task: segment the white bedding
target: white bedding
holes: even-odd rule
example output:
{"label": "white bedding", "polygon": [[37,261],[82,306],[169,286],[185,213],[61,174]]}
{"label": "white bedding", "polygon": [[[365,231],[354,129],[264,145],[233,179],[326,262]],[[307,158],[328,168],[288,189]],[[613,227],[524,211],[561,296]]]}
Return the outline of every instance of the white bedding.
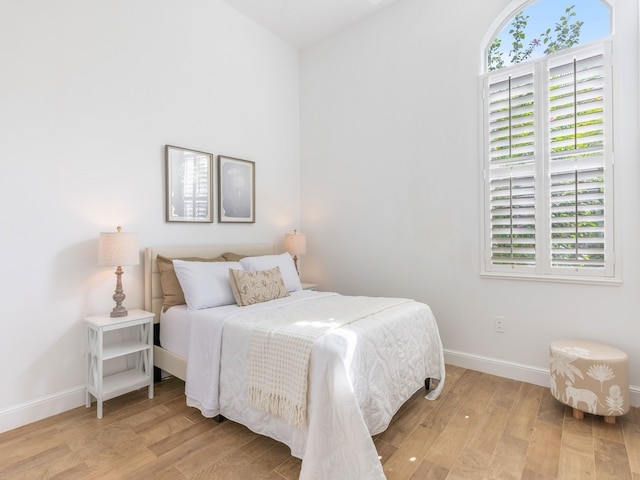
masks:
{"label": "white bedding", "polygon": [[412,301],[395,306],[367,318],[333,330],[317,340],[311,354],[309,385],[308,425],[302,428],[291,427],[283,420],[249,407],[248,396],[249,345],[251,325],[260,323],[259,316],[253,315],[243,318],[245,312],[256,312],[288,305],[295,310],[297,303],[310,299],[337,294],[301,291],[284,298],[245,307],[233,305],[188,313],[191,329],[186,386],[187,404],[201,410],[204,416],[211,417],[219,414],[245,425],[257,433],[267,435],[289,446],[293,455],[303,459],[300,479],[384,479],[384,474],[371,436],[384,431],[398,408],[422,386],[425,378],[440,379],[437,387],[427,397],[434,400],[443,388],[445,374],[442,347],[436,323],[428,306]]}

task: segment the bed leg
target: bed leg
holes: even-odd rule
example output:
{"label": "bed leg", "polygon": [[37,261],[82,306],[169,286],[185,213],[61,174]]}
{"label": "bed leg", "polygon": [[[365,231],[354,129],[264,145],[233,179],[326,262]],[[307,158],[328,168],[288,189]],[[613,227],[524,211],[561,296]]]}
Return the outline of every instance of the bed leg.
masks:
{"label": "bed leg", "polygon": [[430,390],[430,378],[426,378],[425,381],[425,388],[427,392]]}
{"label": "bed leg", "polygon": [[213,418],[216,423],[221,423],[227,419],[225,417],[221,415],[218,415],[214,417]]}
{"label": "bed leg", "polygon": [[[154,383],[157,383],[161,382],[162,378],[162,370],[154,365],[153,369],[153,373]],[[160,328],[160,324],[155,322],[153,326],[154,330],[154,345],[160,346],[159,335]]]}

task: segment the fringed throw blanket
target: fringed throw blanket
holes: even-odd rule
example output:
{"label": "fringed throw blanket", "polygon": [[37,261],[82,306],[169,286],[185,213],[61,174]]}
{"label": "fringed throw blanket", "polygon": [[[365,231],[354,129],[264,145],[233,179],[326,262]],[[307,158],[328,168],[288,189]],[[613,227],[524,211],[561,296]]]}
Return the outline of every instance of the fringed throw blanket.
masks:
{"label": "fringed throw blanket", "polygon": [[315,340],[329,331],[400,304],[411,301],[407,299],[372,297],[352,297],[333,295],[307,302],[303,302],[295,309],[277,309],[268,313],[267,319],[253,330],[250,343],[250,360],[249,405],[283,419],[291,425],[298,428],[307,424],[307,390],[309,362],[312,348]]}

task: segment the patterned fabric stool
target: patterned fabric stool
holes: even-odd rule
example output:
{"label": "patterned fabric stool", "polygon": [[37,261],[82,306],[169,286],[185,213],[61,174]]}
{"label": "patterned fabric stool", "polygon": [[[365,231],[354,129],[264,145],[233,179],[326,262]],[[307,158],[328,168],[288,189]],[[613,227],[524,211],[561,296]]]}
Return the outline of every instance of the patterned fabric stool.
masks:
{"label": "patterned fabric stool", "polygon": [[625,352],[610,346],[587,341],[573,339],[550,342],[550,358],[551,392],[556,399],[573,408],[573,417],[582,419],[585,412],[605,417],[607,423],[614,424],[616,416],[623,415],[629,411],[628,358]]}

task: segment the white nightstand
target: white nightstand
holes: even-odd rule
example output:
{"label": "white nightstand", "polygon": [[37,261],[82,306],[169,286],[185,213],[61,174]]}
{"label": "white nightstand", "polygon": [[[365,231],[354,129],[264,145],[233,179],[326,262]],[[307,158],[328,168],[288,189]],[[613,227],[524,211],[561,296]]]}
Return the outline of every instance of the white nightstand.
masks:
{"label": "white nightstand", "polygon": [[[154,314],[141,310],[131,310],[126,317],[111,318],[109,313],[101,315],[84,318],[85,324],[86,357],[85,368],[87,385],[86,392],[86,407],[90,408],[92,395],[97,400],[97,417],[102,418],[103,402],[128,392],[147,386],[149,398],[153,398],[153,324]],[[111,375],[104,376],[103,364],[105,360],[131,355],[135,365],[128,370]],[[134,337],[114,343],[104,343],[104,332],[130,328]]]}
{"label": "white nightstand", "polygon": [[306,283],[302,283],[302,289],[305,290],[317,291],[317,286],[316,284]]}

